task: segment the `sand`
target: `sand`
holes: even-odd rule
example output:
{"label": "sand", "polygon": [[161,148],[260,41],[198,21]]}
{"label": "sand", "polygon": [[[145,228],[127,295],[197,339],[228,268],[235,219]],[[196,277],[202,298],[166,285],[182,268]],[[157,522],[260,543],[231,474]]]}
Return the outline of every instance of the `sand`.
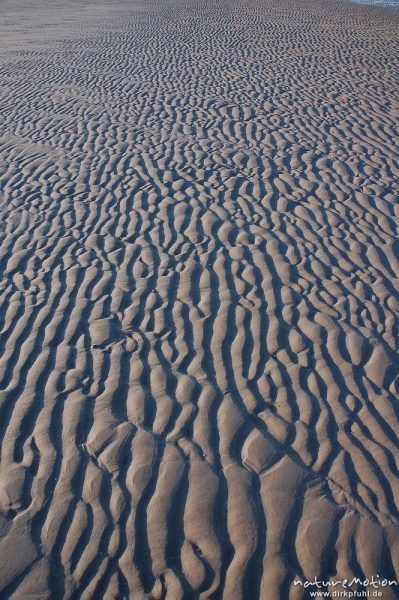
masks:
{"label": "sand", "polygon": [[[311,597],[304,585],[315,578],[334,582],[353,579],[384,578],[399,579],[398,329],[399,325],[399,136],[399,11],[322,0],[213,0],[114,2],[3,0],[0,5],[0,333],[0,598],[13,600],[104,599],[298,600]],[[379,588],[385,600],[399,597],[395,582]]]}

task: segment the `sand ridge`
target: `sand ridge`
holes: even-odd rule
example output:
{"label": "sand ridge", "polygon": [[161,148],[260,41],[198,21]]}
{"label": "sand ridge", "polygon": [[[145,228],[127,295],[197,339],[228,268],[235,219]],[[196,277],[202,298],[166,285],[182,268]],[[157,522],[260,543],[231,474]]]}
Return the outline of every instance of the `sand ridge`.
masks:
{"label": "sand ridge", "polygon": [[[399,578],[398,379],[399,269],[398,12],[334,2],[142,2],[92,3],[83,10],[80,2],[50,3],[42,1],[1,4],[0,173],[0,594],[2,598],[263,599],[268,600],[309,598],[298,580],[384,577]],[[384,599],[398,597],[394,585],[384,590]]]}

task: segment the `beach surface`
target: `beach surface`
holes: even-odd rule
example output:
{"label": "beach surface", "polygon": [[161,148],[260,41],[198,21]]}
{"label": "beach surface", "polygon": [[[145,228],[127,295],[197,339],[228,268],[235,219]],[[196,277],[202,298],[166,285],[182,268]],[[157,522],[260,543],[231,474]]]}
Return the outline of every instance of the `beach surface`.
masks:
{"label": "beach surface", "polygon": [[114,599],[145,600],[306,600],[322,579],[334,590],[380,591],[384,600],[399,598],[399,354],[399,11],[332,1],[216,0],[113,2],[1,0],[0,17],[0,598],[6,600]]}

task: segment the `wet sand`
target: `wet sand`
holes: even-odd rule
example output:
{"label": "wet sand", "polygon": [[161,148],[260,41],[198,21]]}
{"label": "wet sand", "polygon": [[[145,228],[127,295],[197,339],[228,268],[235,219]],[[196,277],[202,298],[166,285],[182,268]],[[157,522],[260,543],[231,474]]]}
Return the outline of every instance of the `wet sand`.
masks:
{"label": "wet sand", "polygon": [[[107,599],[296,600],[310,598],[306,580],[399,579],[399,473],[398,469],[399,183],[399,11],[328,1],[221,1],[84,3],[4,0],[0,10],[0,597],[14,600]],[[398,598],[395,584],[383,587],[384,600]]]}

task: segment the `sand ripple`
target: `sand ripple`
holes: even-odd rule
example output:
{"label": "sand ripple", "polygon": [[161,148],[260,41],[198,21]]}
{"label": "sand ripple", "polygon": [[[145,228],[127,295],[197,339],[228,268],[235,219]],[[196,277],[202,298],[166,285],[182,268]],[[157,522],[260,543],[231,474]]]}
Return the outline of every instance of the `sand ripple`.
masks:
{"label": "sand ripple", "polygon": [[[0,578],[2,598],[265,599],[308,598],[295,579],[370,577],[374,574],[396,579],[399,569],[398,375],[399,271],[398,17],[395,13],[337,3],[248,2],[105,4],[14,2],[1,3],[1,50],[0,283]],[[396,597],[394,589],[385,592],[385,600]]]}

